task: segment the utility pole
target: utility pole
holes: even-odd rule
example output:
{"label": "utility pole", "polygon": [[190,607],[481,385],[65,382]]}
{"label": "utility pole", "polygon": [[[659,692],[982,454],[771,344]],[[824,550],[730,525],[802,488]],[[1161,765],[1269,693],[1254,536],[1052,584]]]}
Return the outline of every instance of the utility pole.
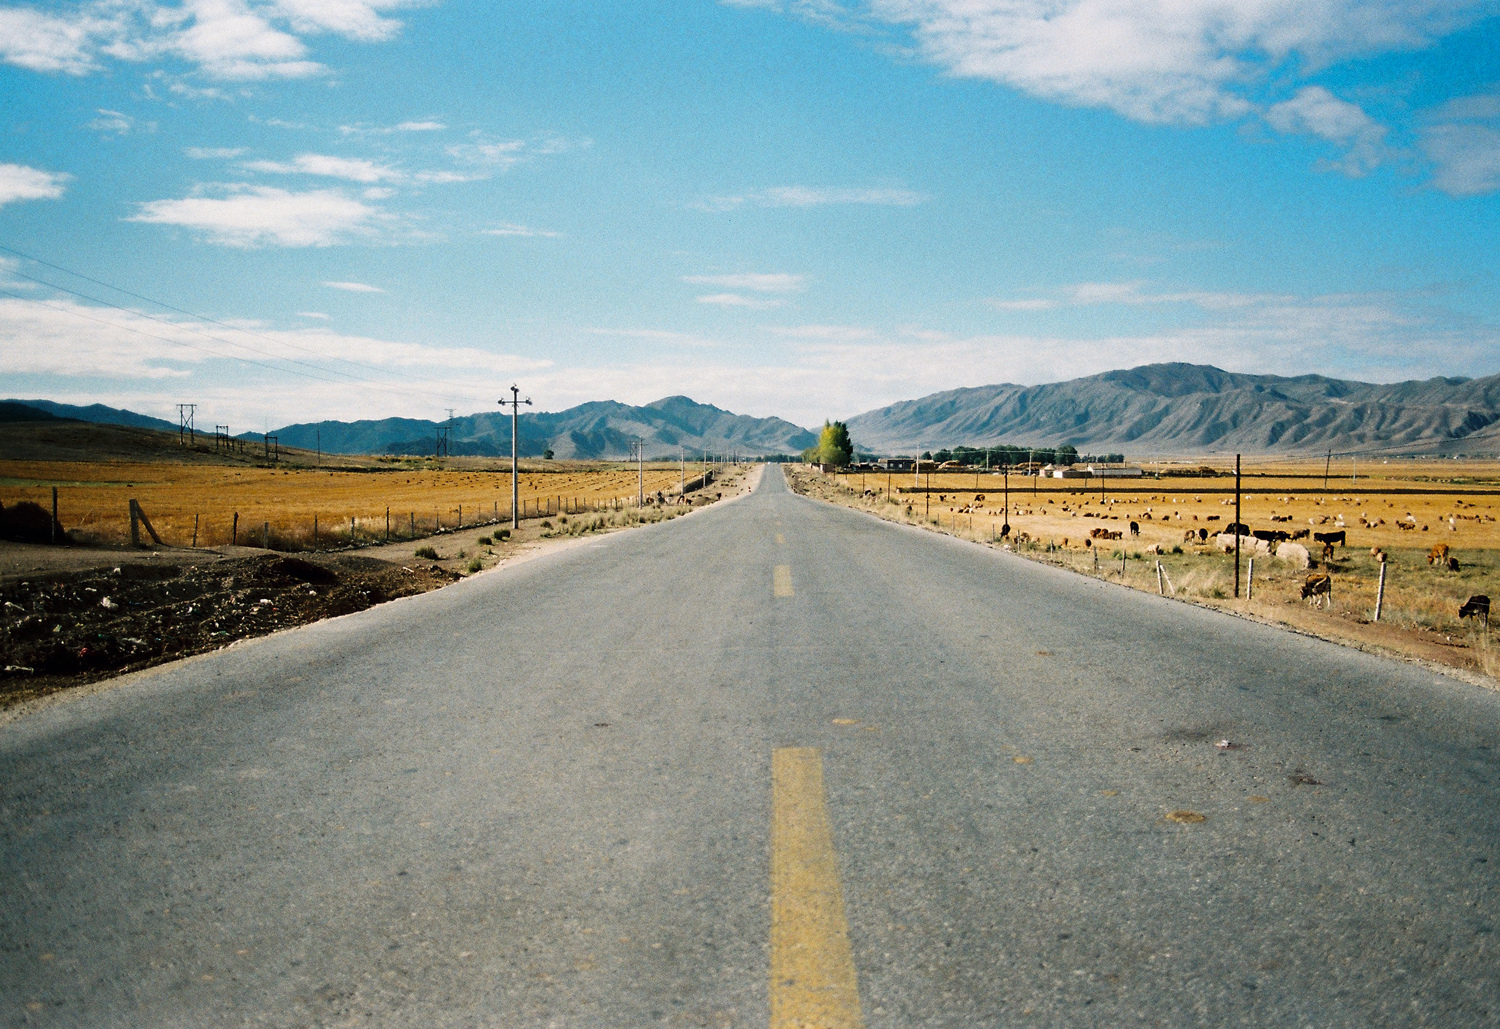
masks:
{"label": "utility pole", "polygon": [[316,432],[317,462],[317,467],[321,468],[321,432],[319,428]]}
{"label": "utility pole", "polygon": [[520,400],[518,386],[514,385],[510,388],[513,395],[510,400],[501,399],[498,403],[503,407],[508,406],[512,407],[512,489],[511,508],[513,529],[519,529],[518,488],[518,408],[523,404],[529,406],[533,403],[529,397],[524,400]]}
{"label": "utility pole", "polygon": [[1326,491],[1328,485],[1328,481],[1331,465],[1331,450],[1329,448],[1325,462],[1325,474],[1323,483],[1323,487]]}
{"label": "utility pole", "polygon": [[644,439],[639,437],[631,443],[631,457],[637,461],[638,465],[638,507],[644,507],[644,484],[643,469]]}
{"label": "utility pole", "polygon": [[681,476],[680,497],[685,497],[685,447],[680,447]]}
{"label": "utility pole", "polygon": [[180,446],[184,441],[186,436],[186,445],[192,446],[195,440],[194,427],[194,415],[196,404],[186,404],[178,403],[177,407],[179,412],[179,440]]}
{"label": "utility pole", "polygon": [[1005,495],[1004,516],[1002,528],[1002,538],[1007,537],[1010,529],[1009,518],[1009,494],[1008,479],[1009,465],[1004,468],[1004,484]]}
{"label": "utility pole", "polygon": [[1236,457],[1235,484],[1235,546],[1234,590],[1234,596],[1237,600],[1240,595],[1240,574],[1241,542],[1243,526],[1241,524],[1241,459],[1238,453]]}

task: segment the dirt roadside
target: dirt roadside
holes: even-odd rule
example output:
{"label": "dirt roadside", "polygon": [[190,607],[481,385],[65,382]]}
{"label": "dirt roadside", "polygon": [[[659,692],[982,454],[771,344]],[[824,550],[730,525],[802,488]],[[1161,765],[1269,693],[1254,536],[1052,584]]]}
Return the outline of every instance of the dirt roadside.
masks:
{"label": "dirt roadside", "polygon": [[[68,688],[221,648],[228,645],[442,587],[470,575],[525,561],[593,536],[683,516],[752,490],[764,466],[740,466],[683,503],[617,512],[615,517],[580,515],[528,521],[506,539],[497,538],[502,527],[490,524],[471,526],[423,539],[335,552],[282,553],[246,547],[224,547],[207,550],[56,547],[0,542],[0,710]],[[436,557],[416,557],[430,548]]]}
{"label": "dirt roadside", "polygon": [[[1180,594],[1172,598],[1367,652],[1419,665],[1481,687],[1500,691],[1500,681],[1490,674],[1500,650],[1472,632],[1465,636],[1368,620],[1351,607],[1333,611],[1310,608],[1305,604],[1261,600],[1247,601]],[[966,539],[978,545],[1005,550],[1029,559],[1088,575],[1087,565],[1081,568],[1058,560],[1049,560],[1045,552],[970,537],[926,523],[919,517],[902,517],[900,507],[883,508],[866,500],[857,490],[835,484],[823,476],[790,466],[786,468],[789,487],[803,495],[853,508],[886,520]],[[1112,581],[1107,567],[1092,576]],[[1138,583],[1123,583],[1128,588],[1141,589]]]}

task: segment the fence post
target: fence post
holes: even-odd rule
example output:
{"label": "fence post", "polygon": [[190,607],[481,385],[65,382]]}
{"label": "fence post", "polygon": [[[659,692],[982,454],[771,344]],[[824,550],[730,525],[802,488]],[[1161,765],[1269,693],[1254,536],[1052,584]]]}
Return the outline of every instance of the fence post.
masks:
{"label": "fence post", "polygon": [[59,526],[58,517],[58,489],[55,485],[51,490],[52,502],[52,516],[50,528],[51,540],[54,545],[58,542],[58,530]]}
{"label": "fence post", "polygon": [[237,535],[238,513],[234,511],[232,525],[232,545],[237,545]]}
{"label": "fence post", "polygon": [[192,542],[192,548],[196,550],[199,526],[199,515],[195,513],[194,520],[194,526]]}
{"label": "fence post", "polygon": [[460,502],[457,508],[457,528],[461,530],[463,525],[462,518],[462,506]]}
{"label": "fence post", "polygon": [[139,528],[139,509],[136,501],[132,499],[129,502],[130,530],[130,541],[132,547],[140,547]]}
{"label": "fence post", "polygon": [[390,542],[391,534],[390,509],[387,505],[385,515],[386,523],[385,540],[386,544]]}
{"label": "fence post", "polygon": [[269,549],[269,522],[265,521],[263,524],[263,549]]}
{"label": "fence post", "polygon": [[410,539],[415,540],[416,536],[414,511],[409,513],[410,523]]}
{"label": "fence post", "polygon": [[1160,561],[1155,562],[1158,581],[1159,595],[1165,595],[1165,587],[1163,579],[1163,571]]}
{"label": "fence post", "polygon": [[1387,566],[1385,561],[1381,559],[1377,591],[1377,596],[1373,621],[1378,622],[1381,616],[1383,604],[1383,596],[1385,587]]}
{"label": "fence post", "polygon": [[1246,598],[1247,602],[1253,599],[1254,567],[1254,557],[1248,559],[1246,590]]}

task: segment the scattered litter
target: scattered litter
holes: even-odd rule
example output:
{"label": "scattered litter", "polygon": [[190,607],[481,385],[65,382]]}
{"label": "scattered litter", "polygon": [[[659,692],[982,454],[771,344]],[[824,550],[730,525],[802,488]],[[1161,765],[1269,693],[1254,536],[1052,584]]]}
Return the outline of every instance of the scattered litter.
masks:
{"label": "scattered litter", "polygon": [[35,669],[29,666],[15,665],[6,665],[3,670],[7,674],[15,674],[19,673],[30,674],[34,674]]}
{"label": "scattered litter", "polygon": [[100,602],[100,607],[107,609],[112,609],[117,606],[110,597],[106,596]]}
{"label": "scattered litter", "polygon": [[837,718],[832,719],[832,723],[838,725],[853,725],[857,724],[857,720],[845,718]]}
{"label": "scattered litter", "polygon": [[1294,786],[1319,786],[1326,785],[1301,769],[1296,769],[1292,774],[1288,776],[1288,781]]}
{"label": "scattered litter", "polygon": [[1247,799],[1252,803],[1269,803],[1269,798],[1264,796],[1252,795]]}
{"label": "scattered litter", "polygon": [[1232,746],[1231,741],[1227,739],[1220,739],[1216,744],[1217,749],[1230,749]]}
{"label": "scattered litter", "polygon": [[1019,764],[1028,764],[1033,763],[1033,758],[1026,756],[1016,756],[1012,758],[1014,763]]}

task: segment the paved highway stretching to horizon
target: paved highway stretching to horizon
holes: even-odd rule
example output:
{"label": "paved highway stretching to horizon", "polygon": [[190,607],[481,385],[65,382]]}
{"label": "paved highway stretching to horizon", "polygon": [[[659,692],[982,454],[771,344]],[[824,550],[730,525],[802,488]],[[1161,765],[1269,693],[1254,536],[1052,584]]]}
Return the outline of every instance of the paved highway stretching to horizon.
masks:
{"label": "paved highway stretching to horizon", "polygon": [[137,675],[0,726],[0,1026],[1228,1026],[1500,1025],[1500,695],[1403,664],[1083,577],[790,494],[774,465],[753,494],[672,522],[604,537],[430,593]]}

